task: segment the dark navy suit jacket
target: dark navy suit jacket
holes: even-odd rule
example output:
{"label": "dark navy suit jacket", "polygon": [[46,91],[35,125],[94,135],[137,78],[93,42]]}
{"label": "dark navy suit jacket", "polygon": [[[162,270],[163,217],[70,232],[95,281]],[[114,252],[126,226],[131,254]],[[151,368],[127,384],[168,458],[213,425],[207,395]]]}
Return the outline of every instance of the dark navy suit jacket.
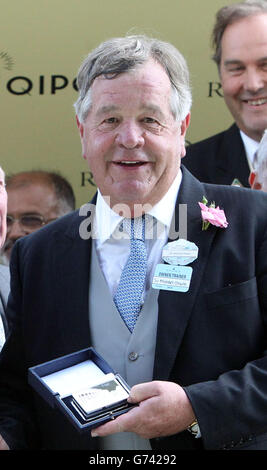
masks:
{"label": "dark navy suit jacket", "polygon": [[[188,293],[160,291],[157,337],[154,370],[154,379],[174,381],[185,387],[199,422],[202,435],[202,439],[195,439],[186,431],[172,436],[151,440],[152,449],[185,449],[258,448],[267,449],[267,356],[266,352],[267,300],[267,195],[262,192],[239,188],[199,183],[185,168],[176,208],[176,229],[179,224],[178,204],[187,204],[188,231],[186,237],[200,248],[198,258],[192,263],[193,273]],[[29,367],[90,346],[90,329],[88,311],[89,275],[91,240],[82,240],[79,235],[79,227],[83,217],[74,212],[17,242],[14,248],[11,265],[12,276],[8,312],[12,332],[0,356],[0,432],[12,448],[85,449],[97,447],[97,439],[80,435],[61,413],[49,407],[27,384],[27,371]],[[199,204],[204,196],[224,209],[229,225],[225,229],[212,226],[203,232]],[[103,342],[108,333],[103,327]]]}
{"label": "dark navy suit jacket", "polygon": [[238,179],[243,187],[249,187],[249,177],[250,171],[242,139],[241,140],[240,132],[235,123],[230,128],[220,133],[201,141],[188,146],[186,150],[186,155],[182,161],[183,163],[194,176],[203,182],[209,183],[231,185],[234,179]]}

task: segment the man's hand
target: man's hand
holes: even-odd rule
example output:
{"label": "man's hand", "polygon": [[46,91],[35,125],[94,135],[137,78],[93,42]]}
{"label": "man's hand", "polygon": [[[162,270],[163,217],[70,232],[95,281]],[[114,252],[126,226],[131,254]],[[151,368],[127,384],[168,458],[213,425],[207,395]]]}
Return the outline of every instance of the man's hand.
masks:
{"label": "man's hand", "polygon": [[10,450],[8,445],[7,445],[5,441],[0,434],[0,450]]}
{"label": "man's hand", "polygon": [[94,429],[91,433],[93,437],[98,436],[100,437],[119,432],[133,432],[144,438],[152,438],[171,435],[183,431],[193,422],[195,418],[193,410],[189,400],[183,388],[176,384],[171,382],[157,381],[135,385],[131,390],[128,400],[129,403],[139,403],[139,406],[116,418],[116,419]]}

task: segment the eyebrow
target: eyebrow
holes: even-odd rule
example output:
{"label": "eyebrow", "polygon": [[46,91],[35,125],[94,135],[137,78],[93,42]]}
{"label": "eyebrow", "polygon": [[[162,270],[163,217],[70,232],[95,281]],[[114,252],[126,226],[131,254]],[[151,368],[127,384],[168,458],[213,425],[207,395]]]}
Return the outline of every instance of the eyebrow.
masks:
{"label": "eyebrow", "polygon": [[162,112],[160,107],[152,104],[151,105],[147,105],[142,108],[145,112],[146,111],[158,114],[159,115],[162,117],[164,116]]}
{"label": "eyebrow", "polygon": [[106,105],[102,106],[102,107],[98,109],[96,114],[99,115],[100,115],[111,112],[116,111],[119,109],[117,106],[113,105]]}
{"label": "eyebrow", "polygon": [[[224,63],[225,66],[232,65],[243,65],[244,63],[244,62],[238,59],[230,59],[232,60],[228,59],[230,60],[225,60]],[[260,58],[255,61],[258,63],[267,61],[267,56]]]}
{"label": "eyebrow", "polygon": [[[152,104],[147,104],[149,105],[145,105],[140,108],[140,112],[151,112],[155,114],[156,114],[162,118],[164,117],[164,115],[161,110],[160,107],[157,106]],[[104,105],[96,112],[97,116],[100,116],[107,113],[116,112],[120,111],[120,109],[118,106],[114,105]]]}
{"label": "eyebrow", "polygon": [[242,61],[233,59],[234,60],[225,60],[224,62],[224,66],[235,65],[242,65],[243,63]]}

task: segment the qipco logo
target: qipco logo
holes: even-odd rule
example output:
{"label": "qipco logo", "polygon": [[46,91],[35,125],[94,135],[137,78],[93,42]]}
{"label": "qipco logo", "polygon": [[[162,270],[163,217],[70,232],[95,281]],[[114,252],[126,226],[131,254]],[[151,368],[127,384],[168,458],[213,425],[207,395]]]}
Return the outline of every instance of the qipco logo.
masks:
{"label": "qipco logo", "polygon": [[76,83],[76,78],[71,81],[64,75],[52,75],[48,77],[41,75],[35,80],[33,80],[28,77],[24,76],[16,76],[9,79],[6,85],[7,91],[14,95],[36,94],[43,95],[48,94],[53,95],[69,86],[70,86],[76,91],[78,91]]}

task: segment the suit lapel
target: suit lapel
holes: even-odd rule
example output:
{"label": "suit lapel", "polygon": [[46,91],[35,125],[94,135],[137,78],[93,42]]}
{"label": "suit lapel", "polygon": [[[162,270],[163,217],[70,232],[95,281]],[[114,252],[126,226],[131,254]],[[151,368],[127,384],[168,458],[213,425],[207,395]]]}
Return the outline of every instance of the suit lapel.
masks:
{"label": "suit lapel", "polygon": [[193,271],[189,291],[186,293],[167,291],[161,290],[159,296],[159,307],[157,337],[157,343],[155,356],[154,373],[154,379],[168,380],[172,368],[193,308],[208,258],[212,241],[216,232],[216,227],[210,226],[207,231],[202,231],[201,212],[198,203],[202,201],[203,195],[205,195],[205,186],[193,177],[183,166],[183,177],[176,208],[176,217],[175,224],[177,233],[179,226],[179,204],[187,204],[187,240],[196,244],[199,250],[198,257],[192,264]]}
{"label": "suit lapel", "polygon": [[240,134],[239,130],[235,124],[234,124],[225,132],[223,140],[217,156],[217,175],[221,173],[224,175],[229,173],[230,170],[233,175],[233,179],[239,175],[238,178],[244,186],[248,187],[248,176],[250,171],[244,147]]}
{"label": "suit lapel", "polygon": [[82,218],[77,215],[77,219],[68,229],[63,235],[57,232],[54,234],[55,240],[56,250],[54,250],[52,264],[54,267],[53,272],[55,276],[54,281],[57,291],[56,307],[58,314],[59,321],[62,325],[61,332],[61,338],[58,339],[67,353],[90,346],[89,320],[88,307],[89,277],[89,273],[91,250],[91,239],[87,240],[83,240],[79,234],[79,226]]}

